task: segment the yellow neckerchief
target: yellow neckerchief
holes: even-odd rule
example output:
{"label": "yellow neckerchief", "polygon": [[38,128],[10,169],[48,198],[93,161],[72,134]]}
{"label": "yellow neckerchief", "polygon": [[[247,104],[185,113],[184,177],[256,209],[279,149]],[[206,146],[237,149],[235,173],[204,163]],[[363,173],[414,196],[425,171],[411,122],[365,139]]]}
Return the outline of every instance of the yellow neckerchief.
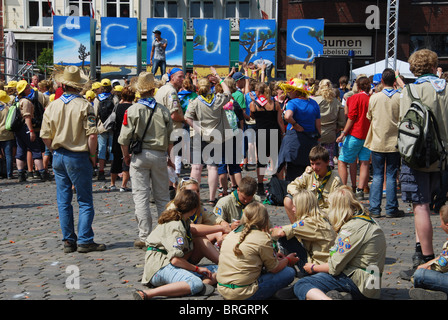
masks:
{"label": "yellow neckerchief", "polygon": [[213,94],[207,94],[206,96],[200,95],[199,98],[203,103],[210,107],[211,107],[215,99],[215,95]]}
{"label": "yellow neckerchief", "polygon": [[[328,171],[324,177],[323,178],[322,182],[318,188],[317,187],[317,192],[318,200],[321,200],[322,198],[323,191],[326,184],[329,180],[332,173],[331,169],[330,171],[329,169]],[[317,181],[319,181],[319,176],[315,173],[314,172],[314,176]]]}
{"label": "yellow neckerchief", "polygon": [[371,223],[376,223],[370,215],[366,214],[362,211],[357,211],[352,218],[353,219],[359,219],[370,222]]}

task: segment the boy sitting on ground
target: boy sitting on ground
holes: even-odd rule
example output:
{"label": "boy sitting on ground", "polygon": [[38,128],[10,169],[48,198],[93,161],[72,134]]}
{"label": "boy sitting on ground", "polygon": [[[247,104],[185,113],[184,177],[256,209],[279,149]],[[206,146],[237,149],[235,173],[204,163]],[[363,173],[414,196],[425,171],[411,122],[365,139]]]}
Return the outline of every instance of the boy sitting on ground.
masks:
{"label": "boy sitting on ground", "polygon": [[311,149],[309,156],[311,166],[307,167],[304,173],[289,184],[287,188],[287,194],[284,199],[284,206],[289,219],[291,223],[295,223],[295,215],[293,211],[293,197],[297,194],[299,189],[305,189],[313,192],[318,199],[319,208],[324,212],[328,211],[328,194],[343,184],[336,171],[331,170],[329,166],[330,161],[328,152],[324,147],[317,145]]}
{"label": "boy sitting on ground", "polygon": [[259,197],[255,195],[258,186],[257,182],[254,178],[250,177],[244,177],[239,184],[237,189],[230,194],[219,199],[214,209],[214,213],[219,216],[230,224],[232,230],[239,226],[240,221],[243,213],[243,209],[250,203],[254,201],[260,201]]}

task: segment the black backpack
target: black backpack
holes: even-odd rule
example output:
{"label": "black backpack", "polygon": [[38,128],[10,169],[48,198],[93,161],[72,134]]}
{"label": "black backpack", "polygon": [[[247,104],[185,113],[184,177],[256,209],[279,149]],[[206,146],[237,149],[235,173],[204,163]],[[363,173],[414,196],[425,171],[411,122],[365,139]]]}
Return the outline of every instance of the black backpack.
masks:
{"label": "black backpack", "polygon": [[287,187],[290,182],[285,180],[281,180],[276,177],[278,176],[273,175],[268,185],[268,187],[265,203],[266,203],[277,206],[283,206],[284,198],[287,194]]}
{"label": "black backpack", "polygon": [[100,119],[102,123],[105,123],[108,118],[111,114],[114,109],[115,106],[112,94],[103,100],[100,100],[98,114]]}
{"label": "black backpack", "polygon": [[38,92],[35,92],[33,97],[32,99],[26,98],[27,99],[33,103],[34,107],[34,115],[32,121],[33,128],[37,128],[37,129],[41,128],[42,123],[43,119],[43,115],[45,110],[43,106],[40,102],[38,98]]}

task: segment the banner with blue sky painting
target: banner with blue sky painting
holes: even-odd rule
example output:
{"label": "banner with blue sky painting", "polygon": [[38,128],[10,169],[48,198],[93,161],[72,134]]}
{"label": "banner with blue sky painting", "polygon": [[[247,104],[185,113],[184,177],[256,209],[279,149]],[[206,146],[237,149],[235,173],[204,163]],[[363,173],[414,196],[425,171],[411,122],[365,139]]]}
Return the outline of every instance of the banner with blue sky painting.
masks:
{"label": "banner with blue sky painting", "polygon": [[314,77],[314,58],[323,54],[324,24],[324,19],[295,19],[287,21],[286,72],[286,79],[297,77],[298,73],[302,73],[303,78],[310,78]]}
{"label": "banner with blue sky painting", "polygon": [[[53,60],[56,68],[68,65],[74,65],[79,66],[87,74],[91,69],[95,70],[96,64],[96,41],[95,36],[96,24],[96,20],[92,19],[89,17],[67,16],[53,16]],[[95,72],[93,72],[93,76],[95,76]]]}
{"label": "banner with blue sky painting", "polygon": [[129,76],[136,76],[140,70],[141,64],[141,42],[140,21],[136,18],[124,18],[102,17],[101,20],[101,72],[102,78],[107,78]]}

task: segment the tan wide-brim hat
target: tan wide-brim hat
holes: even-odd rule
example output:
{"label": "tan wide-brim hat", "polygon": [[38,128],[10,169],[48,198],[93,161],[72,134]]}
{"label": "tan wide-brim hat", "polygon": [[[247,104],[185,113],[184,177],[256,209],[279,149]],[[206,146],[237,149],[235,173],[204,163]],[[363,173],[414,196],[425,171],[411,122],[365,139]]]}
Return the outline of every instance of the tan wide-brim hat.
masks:
{"label": "tan wide-brim hat", "polygon": [[68,66],[64,69],[63,73],[59,73],[55,75],[55,81],[63,84],[77,89],[81,89],[83,88],[85,84],[89,82],[89,78],[76,66]]}
{"label": "tan wide-brim hat", "polygon": [[137,80],[134,85],[135,90],[140,93],[144,93],[156,88],[156,84],[153,73],[148,72],[141,72],[139,75]]}

